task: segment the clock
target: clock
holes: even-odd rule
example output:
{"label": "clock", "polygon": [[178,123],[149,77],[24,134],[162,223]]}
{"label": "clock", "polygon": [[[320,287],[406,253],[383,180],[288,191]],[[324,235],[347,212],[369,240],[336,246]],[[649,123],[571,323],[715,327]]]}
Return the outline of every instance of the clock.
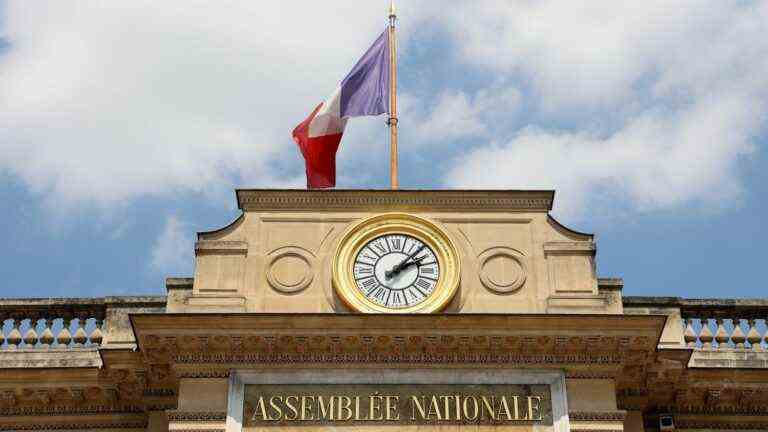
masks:
{"label": "clock", "polygon": [[333,283],[335,291],[344,303],[355,311],[367,313],[429,313],[441,311],[454,296],[459,285],[460,265],[457,251],[447,234],[432,222],[412,215],[397,213],[388,213],[366,219],[352,226],[341,237],[333,262]]}

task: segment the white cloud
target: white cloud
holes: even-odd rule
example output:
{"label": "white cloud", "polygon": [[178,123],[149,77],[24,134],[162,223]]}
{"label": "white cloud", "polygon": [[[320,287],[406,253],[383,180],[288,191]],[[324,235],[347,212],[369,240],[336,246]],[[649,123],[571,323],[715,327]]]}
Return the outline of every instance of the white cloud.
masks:
{"label": "white cloud", "polygon": [[[425,69],[417,75],[431,90],[414,89],[402,98],[402,141],[441,150],[458,141],[468,144],[442,182],[453,187],[557,187],[560,211],[577,214],[608,195],[621,206],[642,209],[670,208],[696,201],[725,206],[743,192],[737,161],[752,151],[768,112],[768,39],[763,35],[768,16],[768,1],[702,0],[615,2],[477,0],[402,4],[401,57],[420,56],[400,64]],[[228,187],[237,180],[252,186],[303,186],[303,165],[288,132],[327,95],[382,28],[386,2],[226,1],[181,0],[116,2],[82,1],[78,2],[10,0],[7,4],[4,35],[11,49],[0,57],[0,168],[18,176],[34,191],[56,205],[91,203],[109,207],[144,197]],[[380,118],[352,124],[340,155],[340,166],[381,165],[374,152],[385,152],[386,131]],[[338,171],[344,186],[356,186],[372,169]],[[434,55],[431,36],[447,36],[445,55]],[[439,70],[460,78],[446,83],[430,73]],[[452,156],[436,150],[436,168]],[[412,45],[412,36],[427,36]]]}
{"label": "white cloud", "polygon": [[738,165],[739,158],[755,150],[755,137],[763,132],[768,110],[768,40],[763,35],[768,16],[768,3],[761,1],[739,1],[621,2],[485,1],[475,3],[455,8],[450,20],[462,29],[453,33],[462,61],[488,73],[509,73],[530,84],[530,96],[522,101],[523,109],[533,112],[530,126],[512,135],[495,135],[489,144],[473,149],[465,157],[457,159],[445,182],[453,187],[557,187],[560,212],[572,214],[597,213],[594,204],[611,198],[612,205],[643,210],[671,208],[695,202],[717,207],[736,201],[743,191]]}
{"label": "white cloud", "polygon": [[[16,174],[34,191],[58,206],[87,202],[109,207],[145,196],[163,196],[179,191],[204,191],[242,179],[247,186],[302,186],[302,163],[289,132],[332,89],[385,24],[384,5],[379,9],[353,2],[336,3],[332,8],[321,2],[259,2],[185,0],[113,2],[85,1],[73,2],[12,0],[7,5],[4,36],[10,44],[10,50],[0,58],[0,169]],[[280,158],[282,170],[275,169],[275,160]]]}
{"label": "white cloud", "polygon": [[422,119],[417,118],[415,129],[419,141],[428,140],[435,142],[443,142],[470,137],[486,137],[503,128],[505,123],[513,123],[521,98],[519,91],[512,87],[482,89],[472,96],[463,91],[456,91],[448,90],[439,95],[433,109]]}
{"label": "white cloud", "polygon": [[194,249],[194,242],[190,227],[174,215],[170,215],[166,219],[164,227],[152,248],[150,266],[151,270],[166,275],[184,275],[192,273],[193,265],[193,258],[192,253]]}

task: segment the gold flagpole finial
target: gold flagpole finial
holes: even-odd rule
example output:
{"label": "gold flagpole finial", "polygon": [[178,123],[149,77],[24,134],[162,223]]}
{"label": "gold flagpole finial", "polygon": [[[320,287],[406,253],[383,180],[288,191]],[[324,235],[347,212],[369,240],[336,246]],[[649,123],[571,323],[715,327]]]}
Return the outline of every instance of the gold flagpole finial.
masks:
{"label": "gold flagpole finial", "polygon": [[396,11],[395,2],[394,0],[390,0],[389,11],[389,17],[390,19],[396,17]]}

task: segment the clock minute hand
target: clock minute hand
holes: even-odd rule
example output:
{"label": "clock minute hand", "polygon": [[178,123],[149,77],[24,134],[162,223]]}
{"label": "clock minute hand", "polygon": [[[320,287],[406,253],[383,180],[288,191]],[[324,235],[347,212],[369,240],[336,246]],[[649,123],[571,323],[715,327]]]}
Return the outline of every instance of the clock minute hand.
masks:
{"label": "clock minute hand", "polygon": [[398,273],[405,267],[406,263],[415,257],[419,253],[424,249],[425,245],[422,244],[418,249],[399,263],[393,267],[390,271],[385,272],[385,277],[389,278]]}

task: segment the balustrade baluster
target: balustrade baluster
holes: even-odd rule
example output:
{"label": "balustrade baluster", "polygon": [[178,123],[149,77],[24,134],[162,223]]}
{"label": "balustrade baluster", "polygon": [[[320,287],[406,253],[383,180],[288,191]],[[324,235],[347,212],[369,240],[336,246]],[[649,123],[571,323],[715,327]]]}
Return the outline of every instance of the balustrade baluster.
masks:
{"label": "balustrade baluster", "polygon": [[753,319],[748,321],[750,328],[747,335],[747,341],[749,342],[750,346],[753,351],[760,351],[761,349],[760,345],[761,337],[760,333],[757,328],[757,320]]}
{"label": "balustrade baluster", "polygon": [[731,338],[737,349],[745,349],[745,344],[746,336],[743,331],[741,327],[742,319],[733,319],[732,321],[734,326],[734,330],[732,334],[731,333]]}
{"label": "balustrade baluster", "polygon": [[25,344],[25,348],[34,348],[37,343],[38,337],[36,330],[35,330],[37,322],[33,317],[29,321],[29,328],[26,332],[23,339]]}
{"label": "balustrade baluster", "polygon": [[693,327],[694,319],[685,319],[684,322],[687,322],[684,332],[684,339],[687,347],[692,347],[690,348],[696,347],[697,337]]}
{"label": "balustrade baluster", "polygon": [[709,327],[709,320],[705,318],[702,318],[701,321],[702,328],[699,334],[699,339],[702,343],[702,349],[708,350],[712,349],[713,335]]}
{"label": "balustrade baluster", "polygon": [[103,339],[103,335],[101,329],[104,320],[94,319],[94,323],[95,327],[90,336],[90,341],[93,345],[97,346],[101,345]]}
{"label": "balustrade baluster", "polygon": [[53,325],[53,320],[47,318],[43,318],[43,323],[44,329],[40,336],[40,341],[42,348],[49,348],[54,341],[54,336],[51,330],[51,326]]}
{"label": "balustrade baluster", "polygon": [[717,318],[714,320],[717,327],[715,335],[715,339],[717,343],[716,349],[724,349],[728,347],[729,336],[728,332],[725,327],[725,320],[721,318]]}
{"label": "balustrade baluster", "polygon": [[17,320],[16,318],[11,318],[11,326],[12,328],[5,340],[8,342],[8,349],[15,349],[19,346],[22,341],[22,336],[18,328],[21,324],[21,320]]}
{"label": "balustrade baluster", "polygon": [[76,346],[80,347],[84,346],[88,339],[88,335],[86,333],[84,328],[85,326],[85,319],[82,315],[77,318],[77,330],[73,336],[73,340]]}
{"label": "balustrade baluster", "polygon": [[72,339],[71,334],[69,330],[70,323],[68,319],[64,318],[62,321],[62,328],[57,337],[57,342],[58,346],[63,348],[68,347]]}

